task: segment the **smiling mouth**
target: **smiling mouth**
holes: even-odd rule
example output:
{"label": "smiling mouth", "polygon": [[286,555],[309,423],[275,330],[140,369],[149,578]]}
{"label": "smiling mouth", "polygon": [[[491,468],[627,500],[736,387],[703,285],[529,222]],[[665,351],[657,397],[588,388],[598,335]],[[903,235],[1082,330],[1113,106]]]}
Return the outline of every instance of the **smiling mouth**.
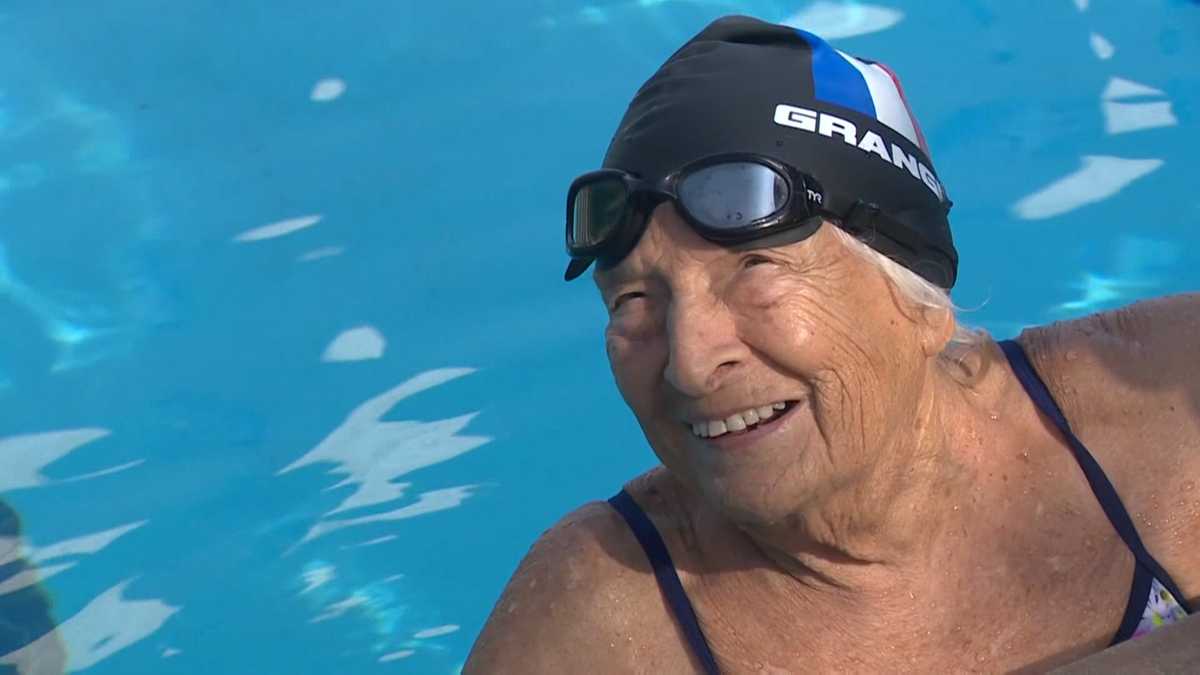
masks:
{"label": "smiling mouth", "polygon": [[710,440],[730,436],[740,436],[759,429],[772,426],[789,413],[800,401],[794,400],[790,400],[763,407],[770,409],[771,414],[767,416],[758,415],[748,419],[742,415],[735,415],[725,420],[691,424],[686,425],[694,436],[706,440]]}

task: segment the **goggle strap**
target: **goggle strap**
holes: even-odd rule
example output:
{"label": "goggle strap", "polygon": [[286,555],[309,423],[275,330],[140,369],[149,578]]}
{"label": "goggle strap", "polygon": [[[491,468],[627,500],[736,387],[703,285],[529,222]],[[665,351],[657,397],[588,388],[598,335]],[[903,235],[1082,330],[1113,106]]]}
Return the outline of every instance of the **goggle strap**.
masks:
{"label": "goggle strap", "polygon": [[[881,210],[877,205],[858,200],[848,211],[842,221],[844,230],[865,241],[872,247],[890,257],[927,280],[943,288],[951,288],[954,282],[952,270],[956,267],[957,259],[940,250],[932,249],[914,228],[899,218]],[[879,227],[876,223],[886,223],[885,227]],[[936,262],[930,258],[937,258],[941,262]]]}

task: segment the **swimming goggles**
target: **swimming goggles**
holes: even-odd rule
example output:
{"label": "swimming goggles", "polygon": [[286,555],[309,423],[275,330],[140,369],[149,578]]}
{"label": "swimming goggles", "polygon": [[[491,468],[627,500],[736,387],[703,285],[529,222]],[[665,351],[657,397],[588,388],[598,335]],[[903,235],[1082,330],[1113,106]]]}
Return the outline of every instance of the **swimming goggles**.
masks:
{"label": "swimming goggles", "polygon": [[571,261],[564,276],[568,281],[580,276],[595,259],[610,265],[622,260],[638,242],[656,205],[671,199],[684,220],[705,239],[728,246],[751,242],[782,231],[808,227],[800,238],[809,236],[820,226],[820,215],[837,216],[825,209],[826,196],[816,179],[772,158],[751,154],[722,154],[697,160],[654,182],[618,169],[604,169],[587,173],[574,180],[568,191],[566,222],[566,245]]}

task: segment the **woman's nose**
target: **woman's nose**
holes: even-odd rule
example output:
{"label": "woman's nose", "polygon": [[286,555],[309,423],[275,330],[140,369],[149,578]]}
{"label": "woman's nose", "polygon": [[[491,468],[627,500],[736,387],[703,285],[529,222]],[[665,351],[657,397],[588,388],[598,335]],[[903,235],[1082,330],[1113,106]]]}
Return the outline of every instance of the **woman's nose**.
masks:
{"label": "woman's nose", "polygon": [[669,353],[665,373],[666,380],[683,395],[693,398],[700,398],[720,388],[722,382],[745,358],[748,349],[740,341],[735,320],[727,308],[715,301],[698,301],[673,302],[667,320],[667,337]]}

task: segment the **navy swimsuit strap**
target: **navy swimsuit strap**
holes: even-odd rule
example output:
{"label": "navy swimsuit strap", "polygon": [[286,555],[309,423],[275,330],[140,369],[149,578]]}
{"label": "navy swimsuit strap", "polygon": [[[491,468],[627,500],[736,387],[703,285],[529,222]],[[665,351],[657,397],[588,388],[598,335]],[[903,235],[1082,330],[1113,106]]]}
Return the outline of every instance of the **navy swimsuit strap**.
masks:
{"label": "navy swimsuit strap", "polygon": [[[1018,343],[1011,340],[998,342],[1018,379],[1037,407],[1051,419],[1064,436],[1090,487],[1111,524],[1135,557],[1136,563],[1129,601],[1120,627],[1111,643],[1115,644],[1131,637],[1138,625],[1150,594],[1151,585],[1155,578],[1172,594],[1186,612],[1192,613],[1179,589],[1166,572],[1146,549],[1115,489],[1094,458],[1072,431],[1068,422]],[[653,523],[627,492],[623,490],[607,501],[625,520],[648,557],[658,584],[686,639],[709,675],[717,675],[719,671],[715,659],[699,625],[695,612],[682,586],[668,551]]]}
{"label": "navy swimsuit strap", "polygon": [[662,593],[685,635],[686,640],[702,663],[707,675],[718,675],[719,671],[713,654],[703,634],[692,606],[682,586],[669,553],[659,533],[645,513],[626,491],[622,490],[607,501],[623,517],[647,555]]}
{"label": "navy swimsuit strap", "polygon": [[1131,600],[1140,595],[1127,609],[1125,618],[1114,642],[1120,641],[1132,633],[1142,615],[1152,581],[1155,577],[1171,592],[1184,610],[1190,614],[1191,610],[1175,583],[1144,546],[1130,517],[1113,486],[1095,459],[1072,431],[1069,424],[1047,388],[1030,363],[1022,347],[1014,340],[1001,340],[999,344],[1018,379],[1039,409],[1050,418],[1065,437],[1074,456],[1106,516],[1137,561]]}

